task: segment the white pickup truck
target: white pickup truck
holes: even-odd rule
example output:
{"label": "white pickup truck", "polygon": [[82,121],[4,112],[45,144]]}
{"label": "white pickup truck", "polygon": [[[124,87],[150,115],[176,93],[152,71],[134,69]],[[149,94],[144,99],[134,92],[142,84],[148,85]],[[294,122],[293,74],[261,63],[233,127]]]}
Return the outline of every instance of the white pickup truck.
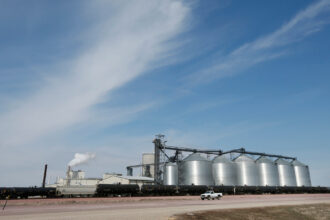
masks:
{"label": "white pickup truck", "polygon": [[213,191],[207,191],[206,193],[202,194],[201,193],[201,198],[202,200],[206,199],[210,200],[210,199],[214,200],[215,198],[219,200],[224,195],[221,193],[216,193]]}

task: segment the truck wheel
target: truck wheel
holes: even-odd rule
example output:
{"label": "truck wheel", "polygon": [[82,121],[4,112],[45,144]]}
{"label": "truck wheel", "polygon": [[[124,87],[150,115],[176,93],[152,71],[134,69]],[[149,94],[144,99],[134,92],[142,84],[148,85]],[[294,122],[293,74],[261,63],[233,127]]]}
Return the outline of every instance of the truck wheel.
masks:
{"label": "truck wheel", "polygon": [[202,198],[200,199],[204,200],[204,198]]}
{"label": "truck wheel", "polygon": [[211,199],[214,200],[214,198]]}

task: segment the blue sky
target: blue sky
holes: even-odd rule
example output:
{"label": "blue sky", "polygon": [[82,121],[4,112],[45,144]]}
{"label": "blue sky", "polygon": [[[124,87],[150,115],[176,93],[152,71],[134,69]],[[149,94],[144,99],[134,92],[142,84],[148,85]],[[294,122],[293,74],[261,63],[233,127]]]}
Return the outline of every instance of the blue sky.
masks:
{"label": "blue sky", "polygon": [[103,172],[124,172],[127,165],[139,163],[143,152],[151,152],[154,135],[160,133],[165,134],[169,143],[173,145],[228,149],[242,147],[250,150],[294,156],[310,166],[313,185],[329,185],[330,175],[330,86],[330,53],[330,0],[300,1],[173,1],[169,0],[159,1],[36,1],[5,0],[0,2],[0,134],[0,185],[5,186],[39,185],[42,178],[43,163],[48,162],[51,180],[64,175],[66,166],[76,152],[91,152],[96,154],[96,158],[88,164],[77,167],[87,171],[87,176],[101,176]]}

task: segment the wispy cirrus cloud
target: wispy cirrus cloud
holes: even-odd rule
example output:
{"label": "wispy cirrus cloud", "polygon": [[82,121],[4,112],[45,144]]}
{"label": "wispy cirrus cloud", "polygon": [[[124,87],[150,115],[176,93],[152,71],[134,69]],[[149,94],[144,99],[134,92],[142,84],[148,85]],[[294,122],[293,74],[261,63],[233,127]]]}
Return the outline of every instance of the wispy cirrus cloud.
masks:
{"label": "wispy cirrus cloud", "polygon": [[259,63],[277,58],[287,54],[286,47],[295,42],[299,41],[312,34],[321,30],[325,25],[329,24],[330,20],[329,11],[330,13],[330,0],[320,0],[296,14],[293,18],[278,29],[273,32],[254,41],[243,45],[226,55],[222,55],[218,57],[214,58],[213,62],[207,67],[202,70],[195,73],[188,77],[189,83],[194,84],[210,82],[215,79],[231,76],[239,73]]}
{"label": "wispy cirrus cloud", "polygon": [[[174,56],[171,52],[175,44],[172,40],[187,28],[186,21],[191,9],[186,4],[180,1],[165,0],[160,2],[149,1],[129,2],[121,2],[97,1],[85,2],[82,10],[90,12],[83,14],[91,17],[88,29],[83,36],[78,37],[82,42],[86,41],[83,47],[79,49],[79,54],[66,61],[66,69],[59,73],[57,68],[48,70],[44,85],[37,89],[32,93],[19,98],[11,97],[11,108],[7,109],[0,114],[0,144],[1,148],[29,142],[86,121],[92,118],[95,111],[93,107],[104,100],[105,96],[156,66],[158,66],[163,57]],[[134,114],[146,108],[139,106],[134,110],[129,111]]]}

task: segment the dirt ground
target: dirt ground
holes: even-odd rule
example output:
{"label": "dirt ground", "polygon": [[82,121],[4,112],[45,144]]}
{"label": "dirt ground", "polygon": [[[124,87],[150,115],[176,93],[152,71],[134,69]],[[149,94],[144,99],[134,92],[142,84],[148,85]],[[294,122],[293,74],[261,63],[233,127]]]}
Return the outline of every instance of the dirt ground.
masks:
{"label": "dirt ground", "polygon": [[[8,200],[8,205],[13,206],[48,206],[52,205],[54,206],[59,205],[82,204],[80,205],[87,204],[96,204],[119,203],[130,203],[147,201],[151,201],[186,200],[191,200],[196,198],[196,196],[154,196],[150,197],[116,197],[96,198],[98,197],[92,198],[52,198],[46,199],[48,198],[41,199],[43,198],[22,199]],[[0,208],[5,202],[5,200],[0,200]]]}
{"label": "dirt ground", "polygon": [[330,220],[330,204],[312,204],[310,205],[288,206],[283,206],[267,207],[259,208],[237,209],[218,210],[194,212],[190,212],[172,217],[173,220],[241,220],[245,219],[254,220],[265,220],[263,219],[272,220]]}
{"label": "dirt ground", "polygon": [[56,220],[60,219],[85,220],[101,220],[105,219],[126,220],[139,219],[143,220],[172,219],[172,216],[187,213],[193,213],[197,211],[237,209],[289,205],[318,204],[322,203],[326,204],[330,204],[330,194],[279,194],[277,195],[239,195],[235,196],[229,195],[225,196],[220,200],[201,200],[199,196],[175,197],[142,197],[102,198],[84,198],[62,199],[41,199],[19,200],[9,200],[5,209],[1,210],[4,204],[4,200],[0,200],[0,219],[23,220]]}

